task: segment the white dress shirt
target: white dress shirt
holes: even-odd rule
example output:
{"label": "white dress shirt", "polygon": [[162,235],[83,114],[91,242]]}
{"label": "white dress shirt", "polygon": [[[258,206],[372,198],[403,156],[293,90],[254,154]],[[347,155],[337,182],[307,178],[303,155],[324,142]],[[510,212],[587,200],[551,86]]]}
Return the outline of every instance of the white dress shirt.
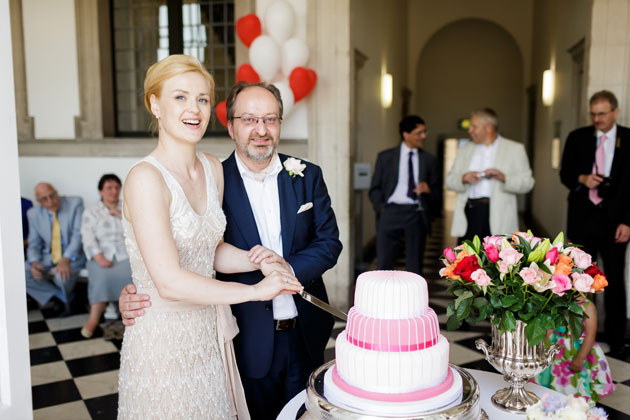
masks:
{"label": "white dress shirt", "polygon": [[[277,178],[279,173],[284,169],[279,157],[276,153],[270,163],[265,169],[257,173],[251,171],[240,159],[236,152],[235,159],[246,190],[261,241],[261,245],[276,252],[279,256],[283,256],[280,214],[280,203]],[[291,294],[277,296],[272,300],[274,320],[280,320],[293,318],[299,315]]]}
{"label": "white dress shirt", "polygon": [[388,204],[394,203],[395,204],[418,204],[419,202],[416,198],[415,200],[407,196],[408,188],[408,178],[409,174],[408,165],[409,153],[413,153],[412,163],[414,180],[416,180],[416,187],[419,175],[418,150],[415,148],[411,149],[403,142],[401,142],[399,161],[398,181],[394,191],[387,201]]}
{"label": "white dress shirt", "polygon": [[600,130],[596,130],[597,146],[599,146],[601,136],[604,135],[608,138],[604,144],[605,162],[605,168],[599,168],[597,170],[601,173],[602,169],[604,170],[604,176],[609,178],[611,170],[614,157],[615,150],[617,138],[617,125],[615,124],[606,134]]}
{"label": "white dress shirt", "polygon": [[[499,136],[497,134],[497,137],[493,143],[489,145],[480,144],[476,144],[473,153],[469,166],[469,171],[476,172],[481,172],[496,167],[495,163],[498,140]],[[468,194],[468,199],[475,199],[487,197],[490,197],[492,189],[492,179],[481,178],[478,183],[469,185]]]}
{"label": "white dress shirt", "polygon": [[[88,260],[90,260],[96,255],[100,253],[108,260],[112,261],[114,257],[119,261],[127,260],[129,258],[126,250],[121,219],[110,214],[109,210],[104,204],[101,200],[83,211],[81,231],[83,247],[85,253]],[[122,212],[122,200],[120,200],[117,209]]]}

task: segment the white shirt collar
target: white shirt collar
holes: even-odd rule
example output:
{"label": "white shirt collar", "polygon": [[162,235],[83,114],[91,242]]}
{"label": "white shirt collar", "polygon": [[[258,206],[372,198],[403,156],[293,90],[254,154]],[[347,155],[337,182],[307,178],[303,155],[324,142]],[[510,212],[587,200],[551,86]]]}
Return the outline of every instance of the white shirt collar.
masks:
{"label": "white shirt collar", "polygon": [[[277,175],[282,169],[282,164],[279,157],[277,153],[275,153],[270,162],[269,165],[259,172],[254,172],[249,169],[242,161],[239,156],[236,150],[234,153],[237,166],[242,177],[248,177],[248,178],[263,182],[266,178],[270,176]],[[263,179],[258,179],[262,173],[265,176],[261,178]]]}
{"label": "white shirt collar", "polygon": [[401,142],[401,153],[405,155],[406,156],[410,152],[414,153],[414,155],[418,153],[418,149],[416,148],[409,148],[404,142]]}
{"label": "white shirt collar", "polygon": [[602,132],[604,131],[598,130],[596,132],[596,136],[598,144],[599,144],[599,138],[603,135],[607,136],[607,140],[614,140],[616,139],[617,131],[617,126],[615,123],[612,128],[606,133]]}

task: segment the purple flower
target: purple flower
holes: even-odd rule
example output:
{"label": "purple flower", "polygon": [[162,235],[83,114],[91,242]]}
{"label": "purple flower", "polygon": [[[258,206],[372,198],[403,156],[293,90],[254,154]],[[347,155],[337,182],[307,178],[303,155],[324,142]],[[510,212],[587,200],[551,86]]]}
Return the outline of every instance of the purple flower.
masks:
{"label": "purple flower", "polygon": [[556,411],[566,406],[566,402],[565,399],[554,395],[545,394],[542,399],[543,411],[548,413]]}

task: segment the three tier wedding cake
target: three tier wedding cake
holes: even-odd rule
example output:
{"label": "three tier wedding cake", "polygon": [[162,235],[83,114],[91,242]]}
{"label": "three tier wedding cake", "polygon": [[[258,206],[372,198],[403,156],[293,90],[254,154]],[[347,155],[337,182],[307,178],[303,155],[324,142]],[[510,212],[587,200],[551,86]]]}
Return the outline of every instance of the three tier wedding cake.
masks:
{"label": "three tier wedding cake", "polygon": [[449,342],[440,332],[437,316],[428,305],[428,294],[426,281],[420,275],[399,271],[374,271],[361,274],[357,280],[354,305],[349,311],[346,329],[340,333],[336,340],[336,365],[325,373],[324,392],[327,399],[334,404],[372,414],[403,415],[429,412],[448,408],[460,403],[462,395],[462,378],[449,367]]}

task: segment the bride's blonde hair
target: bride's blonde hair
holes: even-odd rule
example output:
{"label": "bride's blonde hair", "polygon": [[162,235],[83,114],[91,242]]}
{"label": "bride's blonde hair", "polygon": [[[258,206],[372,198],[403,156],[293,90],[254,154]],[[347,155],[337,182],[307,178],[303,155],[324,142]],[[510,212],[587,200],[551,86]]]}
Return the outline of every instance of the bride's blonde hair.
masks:
{"label": "bride's blonde hair", "polygon": [[188,72],[196,72],[202,75],[207,81],[210,87],[210,105],[213,106],[215,101],[215,83],[213,77],[201,63],[195,58],[189,55],[175,54],[167,57],[153,64],[147,71],[144,83],[144,103],[147,110],[153,115],[151,108],[150,99],[151,95],[155,95],[159,99],[165,81],[175,76]]}

